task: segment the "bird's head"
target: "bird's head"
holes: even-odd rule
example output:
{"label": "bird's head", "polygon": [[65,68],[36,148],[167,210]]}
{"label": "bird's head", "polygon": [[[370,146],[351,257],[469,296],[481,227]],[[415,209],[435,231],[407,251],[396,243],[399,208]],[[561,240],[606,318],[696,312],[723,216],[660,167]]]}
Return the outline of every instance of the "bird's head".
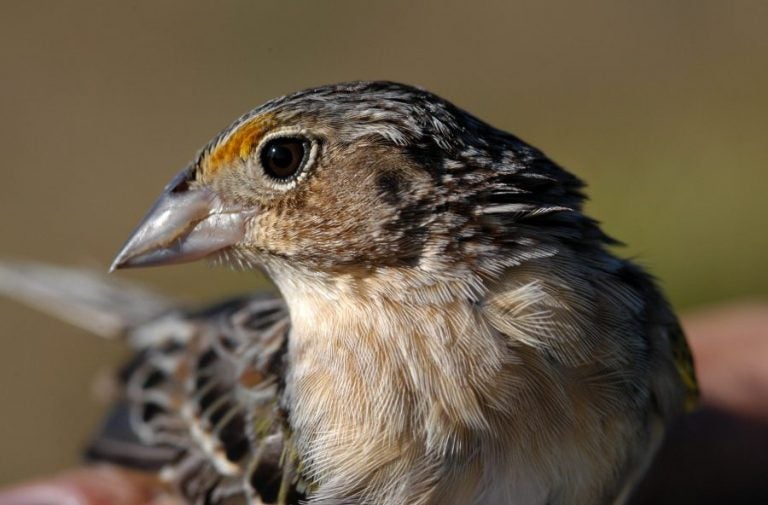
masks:
{"label": "bird's head", "polygon": [[211,257],[240,266],[298,265],[310,272],[364,276],[383,269],[412,271],[492,274],[531,257],[552,254],[562,240],[602,239],[590,221],[581,215],[580,182],[519,139],[493,128],[425,90],[387,82],[359,82],[310,89],[269,102],[243,116],[215,137],[169,185],[118,255],[112,268],[175,263]]}

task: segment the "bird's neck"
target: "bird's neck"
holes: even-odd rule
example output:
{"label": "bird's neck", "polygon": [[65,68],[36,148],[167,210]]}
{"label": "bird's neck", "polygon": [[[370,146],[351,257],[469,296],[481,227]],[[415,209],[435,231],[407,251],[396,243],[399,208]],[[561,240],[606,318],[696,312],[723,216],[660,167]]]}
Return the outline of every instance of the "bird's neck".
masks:
{"label": "bird's neck", "polygon": [[[311,348],[314,353],[327,356],[334,372],[343,373],[341,359],[348,352],[350,361],[373,352],[378,353],[376,364],[427,370],[443,355],[456,357],[454,346],[460,339],[474,339],[464,345],[486,346],[485,338],[490,335],[478,334],[478,304],[484,295],[484,286],[479,278],[468,272],[461,274],[451,273],[443,275],[412,270],[384,269],[364,275],[357,273],[310,273],[294,269],[272,275],[287,302],[291,315],[293,348],[298,351]],[[363,380],[371,370],[357,370]],[[460,355],[457,359],[473,361]]]}
{"label": "bird's neck", "polygon": [[370,477],[385,460],[411,461],[417,468],[427,453],[459,454],[462,447],[474,446],[467,438],[472,433],[487,431],[489,420],[481,396],[492,389],[507,356],[504,345],[493,337],[477,308],[477,280],[468,276],[437,279],[417,273],[378,272],[378,277],[322,276],[285,271],[272,274],[289,305],[292,323],[286,396],[297,445],[302,454],[323,454],[323,461],[308,461],[308,466],[321,482],[350,470],[350,451],[359,451],[359,462],[352,473]]}

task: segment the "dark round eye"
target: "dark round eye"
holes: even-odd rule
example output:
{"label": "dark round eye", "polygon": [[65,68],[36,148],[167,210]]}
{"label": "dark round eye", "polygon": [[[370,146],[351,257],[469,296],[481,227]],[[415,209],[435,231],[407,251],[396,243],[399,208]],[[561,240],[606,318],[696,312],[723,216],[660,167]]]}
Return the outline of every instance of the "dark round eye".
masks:
{"label": "dark round eye", "polygon": [[260,156],[262,165],[267,175],[276,179],[283,180],[292,178],[299,172],[303,165],[309,149],[308,143],[305,139],[290,137],[284,137],[270,140],[262,147]]}

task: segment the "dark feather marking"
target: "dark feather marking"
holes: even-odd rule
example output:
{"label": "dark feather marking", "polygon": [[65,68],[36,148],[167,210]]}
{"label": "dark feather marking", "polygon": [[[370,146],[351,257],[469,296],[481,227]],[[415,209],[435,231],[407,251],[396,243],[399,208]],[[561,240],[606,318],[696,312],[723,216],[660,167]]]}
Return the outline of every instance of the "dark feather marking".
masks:
{"label": "dark feather marking", "polygon": [[154,402],[149,402],[144,405],[142,411],[142,420],[147,423],[151,422],[155,417],[161,414],[167,413],[166,409]]}
{"label": "dark feather marking", "polygon": [[217,356],[216,352],[212,350],[208,350],[200,356],[197,362],[197,370],[203,370],[209,366],[217,360]]}
{"label": "dark feather marking", "polygon": [[228,459],[231,461],[236,462],[243,458],[250,448],[250,445],[245,433],[245,422],[241,413],[236,413],[222,428],[219,434],[219,438],[223,445]]}
{"label": "dark feather marking", "polygon": [[162,371],[158,370],[153,370],[147,377],[142,385],[143,388],[148,389],[154,388],[158,386],[168,378]]}
{"label": "dark feather marking", "polygon": [[385,202],[393,206],[398,206],[401,201],[401,192],[409,191],[405,180],[404,180],[396,174],[388,171],[384,171],[378,175],[376,182],[376,186],[379,192],[379,194]]}

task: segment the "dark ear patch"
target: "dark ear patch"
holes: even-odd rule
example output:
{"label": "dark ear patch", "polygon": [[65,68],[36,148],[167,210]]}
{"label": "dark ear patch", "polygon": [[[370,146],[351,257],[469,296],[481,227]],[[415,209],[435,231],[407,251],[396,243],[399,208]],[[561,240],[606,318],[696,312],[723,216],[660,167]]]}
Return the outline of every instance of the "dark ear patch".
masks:
{"label": "dark ear patch", "polygon": [[409,186],[408,181],[398,174],[386,171],[379,174],[376,181],[376,185],[380,195],[387,203],[394,206],[398,206],[402,201],[403,194],[409,191]]}

